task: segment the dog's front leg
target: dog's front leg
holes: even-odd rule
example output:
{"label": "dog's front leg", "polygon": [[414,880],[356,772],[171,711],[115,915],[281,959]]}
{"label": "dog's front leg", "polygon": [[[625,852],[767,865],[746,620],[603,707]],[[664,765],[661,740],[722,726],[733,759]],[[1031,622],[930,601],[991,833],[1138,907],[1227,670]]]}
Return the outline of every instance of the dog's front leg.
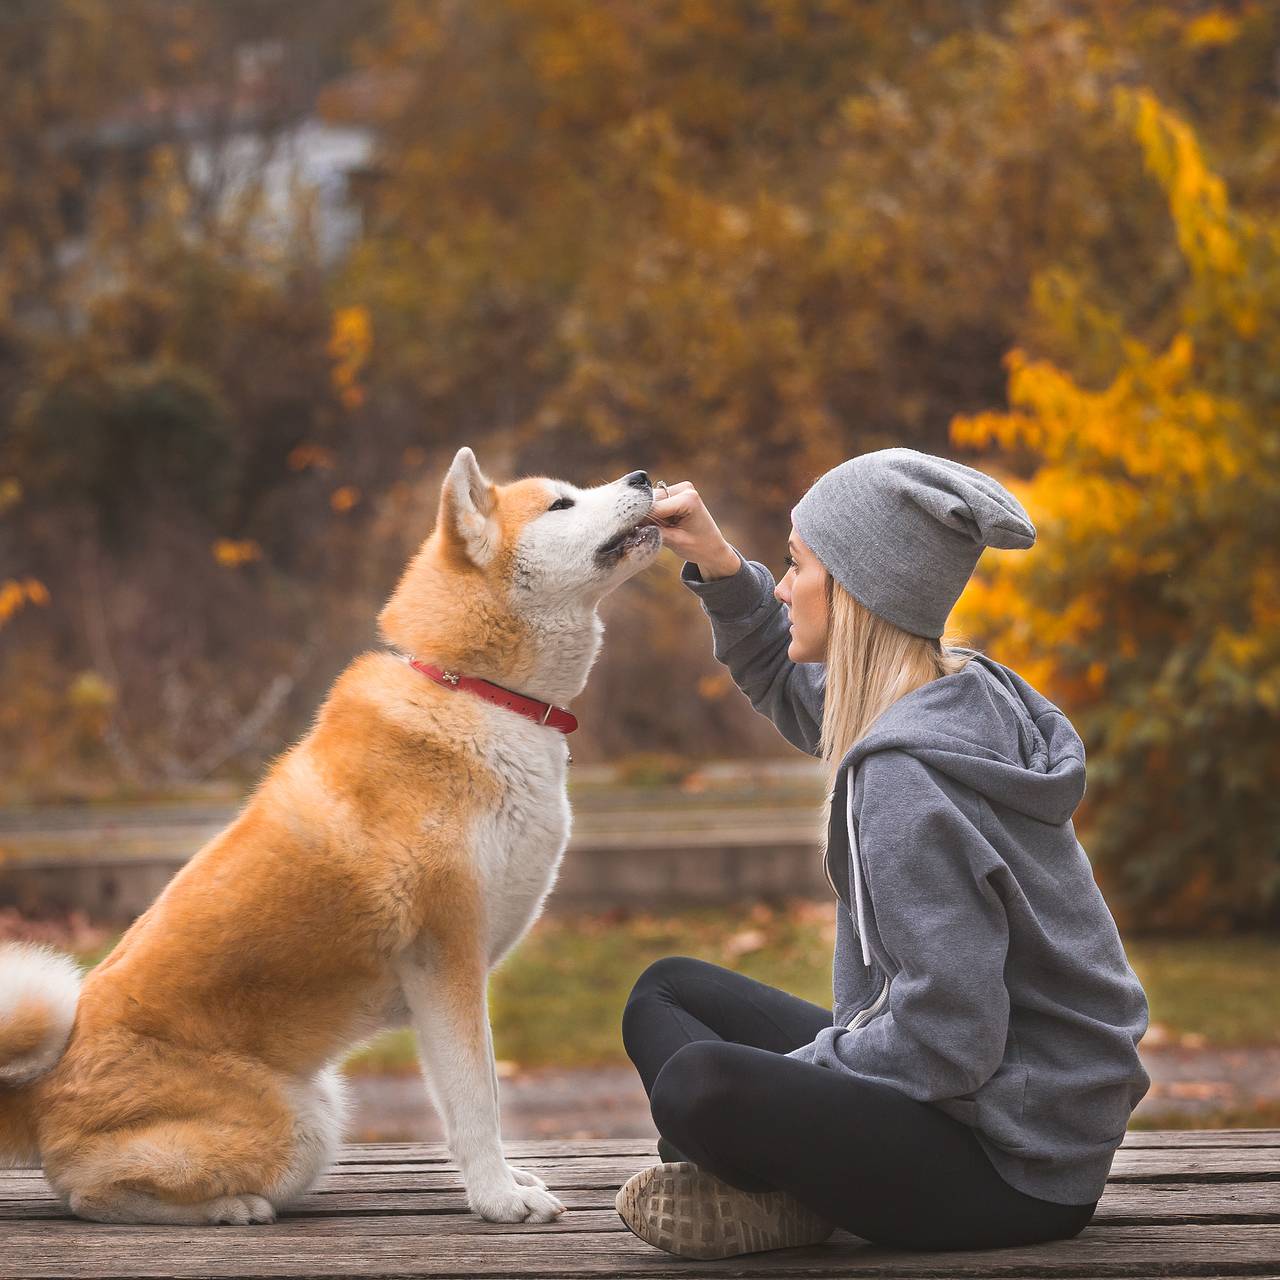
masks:
{"label": "dog's front leg", "polygon": [[495,1062],[487,1008],[487,971],[481,955],[463,954],[443,946],[422,957],[405,958],[398,974],[416,1031],[423,1070],[430,1082],[428,1092],[441,1114],[450,1150],[459,1166],[471,1209],[486,1220],[548,1222],[566,1210],[564,1205],[542,1185],[523,1184],[505,1160],[501,1139]]}

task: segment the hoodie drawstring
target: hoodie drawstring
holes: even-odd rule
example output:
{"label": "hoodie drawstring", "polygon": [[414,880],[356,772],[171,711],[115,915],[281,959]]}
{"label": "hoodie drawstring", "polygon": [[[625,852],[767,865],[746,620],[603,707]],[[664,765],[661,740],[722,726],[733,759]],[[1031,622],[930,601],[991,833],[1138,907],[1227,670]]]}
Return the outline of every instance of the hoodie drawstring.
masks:
{"label": "hoodie drawstring", "polygon": [[846,780],[846,800],[848,839],[856,902],[857,928],[859,936],[864,967],[870,968],[870,955],[868,946],[864,915],[860,860],[853,818],[853,780],[850,775]]}

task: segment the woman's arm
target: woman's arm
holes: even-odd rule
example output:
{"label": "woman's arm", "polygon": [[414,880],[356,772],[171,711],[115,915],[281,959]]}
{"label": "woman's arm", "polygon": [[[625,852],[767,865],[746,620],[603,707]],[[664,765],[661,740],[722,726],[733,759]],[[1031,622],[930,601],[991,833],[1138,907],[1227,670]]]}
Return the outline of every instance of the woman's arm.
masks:
{"label": "woman's arm", "polygon": [[789,742],[809,754],[818,756],[826,671],[821,663],[794,663],[786,654],[791,641],[787,608],[773,596],[774,578],[762,563],[747,560],[731,547],[740,562],[736,573],[704,582],[697,563],[685,562],[680,578],[697,596],[712,625],[714,657],[729,669],[730,675],[758,712],[767,716]]}
{"label": "woman's arm", "polygon": [[661,528],[664,545],[686,560],[680,578],[698,597],[712,625],[714,654],[757,710],[769,718],[789,742],[811,755],[818,755],[826,669],[819,663],[795,663],[786,655],[790,643],[789,616],[785,607],[773,595],[775,582],[765,565],[745,559],[729,544],[691,482],[683,481],[665,487],[665,496],[655,502],[651,513]]}

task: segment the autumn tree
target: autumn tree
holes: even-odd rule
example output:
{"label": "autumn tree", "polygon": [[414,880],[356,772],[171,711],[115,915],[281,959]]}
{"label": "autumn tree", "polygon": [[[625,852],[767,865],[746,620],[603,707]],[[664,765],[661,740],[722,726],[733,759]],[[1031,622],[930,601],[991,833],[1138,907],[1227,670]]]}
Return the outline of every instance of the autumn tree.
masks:
{"label": "autumn tree", "polygon": [[1087,812],[1089,848],[1118,908],[1140,926],[1276,924],[1280,916],[1280,405],[1280,218],[1245,214],[1232,206],[1222,180],[1207,168],[1193,130],[1149,93],[1125,91],[1116,101],[1168,203],[1183,271],[1173,312],[1177,330],[1157,346],[1137,336],[1059,273],[1040,280],[1039,298],[1046,324],[1078,342],[1077,371],[1013,349],[1009,357],[1011,410],[958,418],[950,431],[956,447],[1000,447],[1035,460],[1034,477],[1019,490],[1040,531],[1035,552],[985,565],[962,600],[956,617],[1069,709],[1089,748]]}

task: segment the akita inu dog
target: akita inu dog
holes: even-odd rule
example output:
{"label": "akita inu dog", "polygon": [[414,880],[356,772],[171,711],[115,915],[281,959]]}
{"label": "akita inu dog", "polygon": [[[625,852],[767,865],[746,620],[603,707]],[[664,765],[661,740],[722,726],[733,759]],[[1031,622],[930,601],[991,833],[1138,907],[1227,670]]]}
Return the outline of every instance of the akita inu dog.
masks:
{"label": "akita inu dog", "polygon": [[652,486],[642,470],[588,490],[542,477],[495,486],[463,447],[444,478],[437,521],[377,618],[387,650],[358,655],[337,679],[304,738],[276,759],[235,820],[202,848],[82,983],[73,963],[39,947],[0,947],[0,1156],[42,1164],[49,1182],[73,1213],[97,1221],[184,1224],[268,1222],[326,1170],[341,1136],[344,1104],[335,1065],[350,1048],[389,1023],[412,1022],[430,1095],[441,1116],[472,1210],[490,1221],[548,1221],[566,1208],[537,1177],[505,1162],[499,1126],[498,1088],[486,1001],[488,973],[535,920],[551,887],[570,832],[566,733],[577,723],[562,705],[581,693],[603,637],[598,601],[657,557],[662,535],[651,521]]}

